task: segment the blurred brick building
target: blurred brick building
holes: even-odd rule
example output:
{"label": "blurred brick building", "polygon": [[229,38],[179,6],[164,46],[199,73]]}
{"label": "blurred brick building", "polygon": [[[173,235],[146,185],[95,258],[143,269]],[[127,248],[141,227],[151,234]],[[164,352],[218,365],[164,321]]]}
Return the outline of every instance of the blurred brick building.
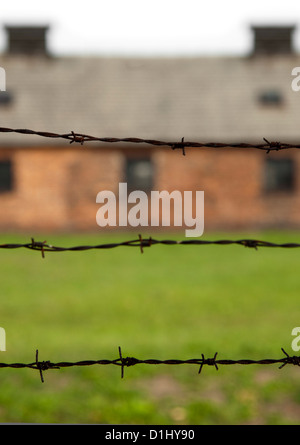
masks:
{"label": "blurred brick building", "polygon": [[[0,66],[6,70],[6,91],[0,91],[0,126],[63,133],[76,132],[102,137],[136,137],[174,141],[180,140],[206,142],[246,142],[261,143],[264,139],[293,143],[300,143],[300,94],[291,89],[292,69],[300,64],[300,56],[293,51],[293,27],[253,27],[253,51],[243,57],[130,58],[90,57],[57,57],[48,53],[46,40],[48,27],[19,27],[7,26],[7,50],[0,56]],[[62,140],[0,132],[0,230],[86,230],[100,230],[96,223],[97,193],[102,190],[111,190],[118,194],[118,182],[127,182],[130,189],[145,190],[205,190],[205,231],[216,229],[241,229],[274,227],[300,227],[300,152],[296,150],[281,151],[267,154],[263,151],[235,149],[187,149],[185,158],[179,150],[136,144],[100,144],[92,142],[81,145]]]}

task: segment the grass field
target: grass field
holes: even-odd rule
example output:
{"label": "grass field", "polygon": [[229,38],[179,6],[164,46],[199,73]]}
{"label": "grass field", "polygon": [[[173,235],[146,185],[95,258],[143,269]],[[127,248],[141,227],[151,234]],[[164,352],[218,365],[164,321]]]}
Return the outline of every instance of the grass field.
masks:
{"label": "grass field", "polygon": [[[22,249],[0,251],[0,324],[6,331],[6,352],[0,352],[0,362],[34,362],[35,350],[39,348],[39,359],[55,362],[117,358],[119,344],[124,356],[133,356],[142,359],[181,359],[211,357],[218,351],[218,358],[241,359],[282,358],[281,346],[293,356],[291,330],[300,324],[299,298],[300,284],[300,249],[247,248],[238,246],[153,246],[141,254],[138,248],[121,247],[110,250],[78,252],[48,253],[43,260],[40,253]],[[120,368],[116,366],[77,367],[45,371],[45,383],[41,383],[38,372],[30,369],[0,369],[0,422],[143,424],[298,424],[300,420],[300,367],[286,366],[280,371],[277,365],[220,366],[218,373],[214,367],[205,366],[200,376],[196,365],[139,365],[126,368],[124,380],[120,378]],[[129,234],[107,237],[92,235],[43,235],[37,237],[55,245],[66,246],[128,240],[136,237]],[[209,239],[254,237],[274,242],[299,241],[299,232],[268,232],[247,234],[208,234],[201,239]],[[0,243],[30,241],[30,236],[5,234],[0,236]],[[176,238],[164,234],[156,238]]]}

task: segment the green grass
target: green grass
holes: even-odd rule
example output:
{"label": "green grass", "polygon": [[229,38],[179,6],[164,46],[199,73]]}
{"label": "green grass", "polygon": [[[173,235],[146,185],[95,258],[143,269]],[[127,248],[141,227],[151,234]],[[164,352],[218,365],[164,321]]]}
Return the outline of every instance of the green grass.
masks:
{"label": "green grass", "polygon": [[[139,249],[124,247],[108,250],[78,252],[48,253],[43,260],[39,253],[23,249],[0,251],[0,324],[7,332],[7,352],[0,352],[0,362],[33,362],[38,348],[40,359],[54,362],[117,358],[120,344],[124,356],[134,356],[138,358],[179,359],[211,357],[218,351],[220,358],[282,358],[281,346],[291,355],[292,329],[300,325],[299,300],[300,280],[299,275],[300,249],[247,248],[235,246],[153,246],[140,253]],[[300,371],[298,367],[288,366],[279,371],[277,366],[220,366],[218,373],[214,367],[204,367],[199,377],[197,366],[139,365],[125,369],[125,379],[120,379],[120,368],[115,366],[77,367],[45,371],[45,384],[40,381],[38,372],[28,369],[0,369],[0,422],[168,424],[298,424],[300,417]],[[42,234],[38,238],[55,245],[69,246],[132,239],[137,235],[123,234],[107,237],[88,234],[70,235]],[[201,239],[254,237],[275,242],[299,241],[299,232],[268,232],[256,234],[208,234]],[[0,243],[30,241],[28,235],[7,235],[0,236]],[[176,238],[172,235],[161,234],[158,238]]]}

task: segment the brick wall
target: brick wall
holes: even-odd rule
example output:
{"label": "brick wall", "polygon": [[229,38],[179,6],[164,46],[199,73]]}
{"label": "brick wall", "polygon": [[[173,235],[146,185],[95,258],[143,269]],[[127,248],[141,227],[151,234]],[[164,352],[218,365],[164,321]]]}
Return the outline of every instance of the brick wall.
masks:
{"label": "brick wall", "polygon": [[[63,146],[58,148],[46,147],[22,148],[0,148],[0,160],[12,159],[14,183],[12,191],[0,193],[0,230],[23,230],[32,233],[39,231],[93,230],[98,232],[107,230],[97,226],[96,213],[100,205],[95,202],[98,191],[111,190],[118,196],[118,183],[124,181],[124,160],[129,151],[111,147],[106,148],[74,147]],[[264,164],[267,157],[280,158],[293,158],[297,172],[300,172],[300,153],[296,150],[284,151],[267,154],[256,150],[249,151],[221,149],[188,150],[184,158],[179,150],[149,148],[146,153],[151,153],[155,169],[153,190],[205,191],[205,231],[217,229],[246,229],[270,227],[300,227],[300,183],[296,174],[294,191],[266,193],[263,188]]]}
{"label": "brick wall", "polygon": [[[296,151],[267,153],[257,150],[247,151],[238,149],[234,150],[223,149],[208,149],[202,150],[190,149],[184,159],[180,152],[174,153],[161,152],[156,155],[159,168],[157,181],[160,188],[188,190],[204,190],[205,196],[205,229],[240,229],[274,227],[299,227],[300,221],[300,184],[299,180],[300,162],[300,153]],[[265,164],[267,157],[278,159],[292,158],[295,166],[295,181],[293,191],[273,192],[266,192],[264,186]]]}

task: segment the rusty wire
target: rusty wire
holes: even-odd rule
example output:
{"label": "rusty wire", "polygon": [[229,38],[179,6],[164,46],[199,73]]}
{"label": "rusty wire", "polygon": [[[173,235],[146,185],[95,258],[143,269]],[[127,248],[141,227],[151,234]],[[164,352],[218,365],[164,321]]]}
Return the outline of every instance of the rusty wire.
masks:
{"label": "rusty wire", "polygon": [[246,247],[258,249],[258,247],[283,248],[300,248],[300,243],[276,243],[252,239],[228,240],[201,240],[197,239],[189,240],[158,240],[151,237],[145,239],[139,234],[139,238],[127,241],[112,243],[106,243],[95,245],[83,245],[67,247],[55,246],[47,243],[47,241],[35,241],[32,237],[30,243],[10,243],[0,244],[0,249],[10,249],[25,248],[27,249],[41,252],[43,259],[45,256],[45,252],[85,251],[95,249],[110,249],[123,246],[132,247],[138,247],[143,254],[144,248],[156,245],[174,246],[175,245],[195,245],[199,246],[210,245],[240,245]]}
{"label": "rusty wire", "polygon": [[254,144],[243,142],[239,143],[217,142],[197,142],[185,141],[183,136],[181,141],[165,141],[150,139],[145,139],[133,137],[122,138],[102,137],[97,137],[72,131],[68,133],[61,134],[57,133],[42,131],[37,131],[29,129],[15,129],[4,127],[0,127],[0,133],[16,133],[30,135],[34,135],[47,138],[62,139],[69,140],[70,144],[75,142],[82,145],[86,142],[95,141],[93,142],[114,143],[147,144],[155,146],[164,146],[169,147],[173,150],[177,149],[182,150],[182,154],[186,155],[185,148],[232,148],[255,149],[263,150],[268,153],[271,151],[276,151],[294,148],[299,150],[300,144],[293,144],[276,141],[269,141],[263,137],[264,143]]}
{"label": "rusty wire", "polygon": [[[138,359],[134,357],[123,357],[119,346],[119,357],[113,360],[102,359],[98,360],[86,360],[74,362],[62,362],[54,363],[50,361],[39,361],[39,353],[36,349],[35,361],[31,363],[0,363],[0,368],[12,368],[17,369],[28,368],[38,370],[42,384],[44,380],[43,371],[71,367],[99,365],[113,365],[121,367],[121,378],[124,378],[124,368],[139,364],[156,365],[170,365],[191,364],[199,366],[198,374],[201,373],[203,366],[214,366],[217,371],[219,365],[249,365],[253,364],[262,365],[280,364],[279,370],[288,365],[300,366],[300,356],[289,356],[283,348],[280,348],[286,357],[278,359],[267,359],[255,360],[247,359],[231,360],[225,359],[221,360],[216,358],[219,353],[215,353],[213,358],[205,358],[204,354],[200,354],[202,358],[182,360],[174,359],[163,360],[153,359]],[[62,134],[24,129],[15,129],[0,127],[0,133],[17,133],[52,138],[69,140],[70,144],[75,142],[82,145],[86,142],[121,143],[137,144],[142,143],[157,146],[168,146],[173,150],[180,149],[185,156],[185,149],[189,147],[200,148],[232,148],[259,149],[268,152],[293,148],[300,149],[300,144],[292,144],[277,142],[270,142],[264,137],[265,143],[258,144],[209,142],[211,143],[187,142],[182,138],[180,142],[169,142],[149,139],[133,138],[120,138],[96,137],[73,132]],[[110,243],[95,245],[88,245],[68,247],[57,247],[45,242],[36,241],[32,238],[29,244],[11,243],[1,244],[0,248],[12,249],[25,248],[41,252],[43,259],[46,252],[79,251],[94,249],[108,249],[122,246],[139,247],[142,254],[144,248],[159,244],[164,245],[228,245],[235,244],[253,248],[264,247],[274,247],[291,248],[300,247],[299,243],[288,243],[278,244],[270,242],[250,239],[209,241],[205,240],[185,240],[181,241],[171,240],[157,240],[150,237],[144,240],[140,234],[138,239],[117,243]]]}
{"label": "rusty wire", "polygon": [[258,360],[248,359],[240,359],[236,360],[228,359],[217,359],[218,353],[215,353],[213,358],[205,358],[204,354],[201,354],[201,358],[188,359],[184,360],[172,359],[163,360],[153,359],[138,359],[134,357],[123,357],[121,347],[118,348],[119,356],[115,359],[111,360],[107,359],[93,360],[86,360],[74,362],[62,362],[54,363],[50,361],[39,361],[39,353],[36,349],[35,361],[27,364],[23,363],[0,363],[0,368],[12,368],[16,369],[29,368],[39,371],[41,382],[44,383],[43,372],[47,370],[74,367],[100,365],[115,365],[121,367],[121,378],[124,378],[124,368],[140,364],[153,365],[173,365],[190,364],[199,366],[198,373],[199,375],[201,373],[203,366],[214,366],[217,371],[220,365],[250,365],[254,364],[259,365],[265,365],[280,364],[279,369],[281,369],[287,365],[300,366],[300,356],[289,356],[282,347],[281,349],[285,356],[285,357],[277,359],[262,359]]}

